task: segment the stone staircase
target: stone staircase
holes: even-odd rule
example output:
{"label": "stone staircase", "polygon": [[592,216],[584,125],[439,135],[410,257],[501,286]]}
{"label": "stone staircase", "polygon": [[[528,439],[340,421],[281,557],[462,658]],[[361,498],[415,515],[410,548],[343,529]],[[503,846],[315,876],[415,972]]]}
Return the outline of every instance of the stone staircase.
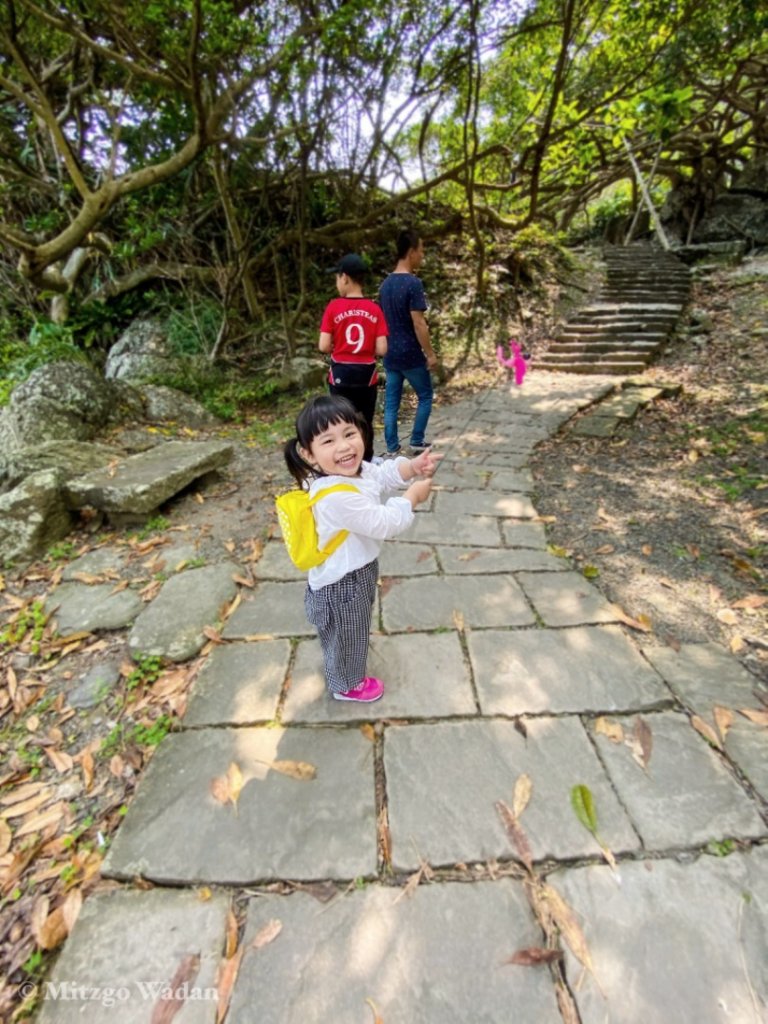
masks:
{"label": "stone staircase", "polygon": [[595,303],[583,309],[566,324],[543,356],[535,360],[536,369],[585,374],[634,374],[642,372],[667,340],[677,321],[689,294],[690,273],[687,267],[671,253],[644,246],[610,247],[605,253],[606,280]]}

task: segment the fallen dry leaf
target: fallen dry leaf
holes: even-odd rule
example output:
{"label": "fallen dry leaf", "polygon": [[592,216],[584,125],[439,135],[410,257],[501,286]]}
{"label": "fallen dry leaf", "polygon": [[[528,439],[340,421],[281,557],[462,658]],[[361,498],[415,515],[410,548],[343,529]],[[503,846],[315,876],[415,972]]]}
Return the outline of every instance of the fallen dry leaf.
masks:
{"label": "fallen dry leaf", "polygon": [[236,812],[238,799],[244,784],[242,773],[238,765],[233,761],[229,766],[225,775],[212,779],[209,790],[216,800],[223,804],[231,802]]}
{"label": "fallen dry leaf", "polygon": [[768,727],[768,711],[749,709],[739,709],[739,713],[751,721],[755,724],[765,727]]}
{"label": "fallen dry leaf", "polygon": [[697,715],[691,716],[691,723],[696,730],[712,745],[722,751],[722,743],[719,737],[713,728]]}
{"label": "fallen dry leaf", "polygon": [[12,833],[11,829],[5,820],[0,819],[0,857],[3,857],[7,853],[10,848],[12,840]]}
{"label": "fallen dry leaf", "polygon": [[736,608],[759,608],[768,604],[768,597],[756,594],[750,594],[739,600],[732,602],[731,607]]}
{"label": "fallen dry leaf", "polygon": [[459,632],[464,632],[465,628],[465,622],[463,613],[460,610],[454,609],[452,614],[452,618],[454,625]]}
{"label": "fallen dry leaf", "polygon": [[532,792],[532,783],[530,778],[527,774],[523,774],[518,777],[515,785],[512,811],[515,818],[519,819],[529,802]]}
{"label": "fallen dry leaf", "polygon": [[716,618],[722,623],[730,625],[735,625],[738,621],[738,616],[731,608],[724,608],[717,611]]}
{"label": "fallen dry leaf", "polygon": [[732,724],[733,720],[733,713],[730,709],[719,706],[715,706],[713,712],[715,723],[721,739],[724,742],[728,731]]}
{"label": "fallen dry leaf", "polygon": [[57,771],[61,774],[63,774],[73,769],[74,763],[72,756],[65,752],[52,748],[45,748],[45,753]]}
{"label": "fallen dry leaf", "polygon": [[201,959],[200,954],[195,953],[186,955],[181,961],[168,986],[164,986],[163,991],[153,1007],[149,1024],[170,1024],[184,1006],[189,990],[194,984],[200,969]]}
{"label": "fallen dry leaf", "polygon": [[530,875],[533,875],[533,855],[528,838],[512,811],[504,801],[497,801],[495,805],[498,814],[515,849]]}
{"label": "fallen dry leaf", "polygon": [[243,954],[242,945],[233,956],[222,963],[219,968],[216,987],[218,992],[218,998],[216,1024],[222,1024],[227,1014],[234,984],[236,980]]}
{"label": "fallen dry leaf", "polygon": [[563,954],[562,950],[541,948],[537,947],[530,947],[516,951],[511,957],[502,962],[506,964],[519,965],[529,967],[552,963],[563,959]]}
{"label": "fallen dry leaf", "polygon": [[383,1018],[379,1014],[376,1006],[372,999],[366,997],[366,1003],[372,1011],[373,1015],[373,1019],[372,1024],[384,1024]]}
{"label": "fallen dry leaf", "polygon": [[650,728],[646,723],[639,715],[635,720],[631,736],[625,741],[632,751],[632,755],[636,762],[646,771],[649,763],[652,749],[652,734]]}
{"label": "fallen dry leaf", "polygon": [[595,733],[604,735],[610,740],[615,743],[620,743],[624,741],[624,731],[622,725],[612,721],[601,715],[595,722]]}
{"label": "fallen dry leaf", "polygon": [[253,949],[260,949],[272,942],[276,939],[282,930],[282,922],[278,919],[270,919],[258,932],[250,944]]}
{"label": "fallen dry leaf", "polygon": [[553,920],[557,926],[564,940],[578,960],[592,975],[601,992],[600,984],[596,976],[590,952],[583,932],[571,908],[557,891],[545,882],[541,888],[541,895]]}
{"label": "fallen dry leaf", "polygon": [[276,761],[265,762],[272,770],[300,781],[310,781],[315,779],[317,775],[317,768],[313,765],[303,761],[287,760],[274,760]]}

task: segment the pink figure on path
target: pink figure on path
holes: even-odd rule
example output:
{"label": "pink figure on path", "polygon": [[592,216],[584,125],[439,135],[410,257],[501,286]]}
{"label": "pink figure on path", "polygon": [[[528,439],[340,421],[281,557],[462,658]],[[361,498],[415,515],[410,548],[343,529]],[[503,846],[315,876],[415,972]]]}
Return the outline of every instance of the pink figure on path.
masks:
{"label": "pink figure on path", "polygon": [[497,348],[497,357],[499,364],[506,368],[514,370],[515,382],[518,386],[522,384],[527,370],[527,364],[519,345],[514,338],[510,338],[509,345],[511,354],[509,358],[505,358],[503,346],[499,345]]}

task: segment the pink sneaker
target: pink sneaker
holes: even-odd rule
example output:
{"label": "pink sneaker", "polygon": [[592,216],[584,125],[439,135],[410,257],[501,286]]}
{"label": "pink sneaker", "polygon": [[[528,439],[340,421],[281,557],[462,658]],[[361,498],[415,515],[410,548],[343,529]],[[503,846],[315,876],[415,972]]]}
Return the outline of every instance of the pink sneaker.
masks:
{"label": "pink sneaker", "polygon": [[384,685],[382,681],[374,677],[366,677],[358,687],[349,690],[345,692],[334,692],[332,695],[334,699],[342,701],[373,702],[378,700],[383,696],[384,690]]}

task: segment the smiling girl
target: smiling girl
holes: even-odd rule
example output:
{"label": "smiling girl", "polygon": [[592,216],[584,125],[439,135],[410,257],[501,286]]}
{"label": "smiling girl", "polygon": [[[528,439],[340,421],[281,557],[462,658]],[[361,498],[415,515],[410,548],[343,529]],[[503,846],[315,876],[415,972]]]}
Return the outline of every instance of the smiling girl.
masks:
{"label": "smiling girl", "polygon": [[296,420],[296,436],[285,444],[284,455],[290,474],[314,498],[335,484],[352,484],[356,490],[335,491],[312,506],[320,548],[324,548],[339,531],[349,531],[346,540],[321,564],[309,570],[305,602],[306,618],[316,627],[323,652],[327,688],[333,699],[364,702],[379,700],[385,689],[381,680],[365,675],[373,603],[378,575],[378,557],[382,542],[403,532],[413,523],[414,509],[428,498],[439,457],[427,450],[414,459],[402,457],[376,465],[363,460],[370,427],[347,399],[332,395],[313,398],[305,406]]}

